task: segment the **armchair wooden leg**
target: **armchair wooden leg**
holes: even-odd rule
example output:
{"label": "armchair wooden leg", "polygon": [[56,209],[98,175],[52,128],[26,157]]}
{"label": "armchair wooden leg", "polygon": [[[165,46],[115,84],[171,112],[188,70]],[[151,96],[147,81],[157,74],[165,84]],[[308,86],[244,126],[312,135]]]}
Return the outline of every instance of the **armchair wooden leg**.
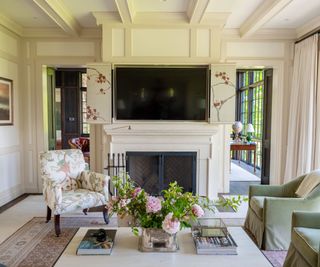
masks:
{"label": "armchair wooden leg", "polygon": [[60,226],[60,215],[54,215],[55,233],[58,238],[61,233]]}
{"label": "armchair wooden leg", "polygon": [[103,214],[103,218],[106,224],[109,224],[109,222],[108,209],[104,208],[102,212]]}
{"label": "armchair wooden leg", "polygon": [[48,223],[51,219],[51,210],[47,205],[47,210],[46,223]]}

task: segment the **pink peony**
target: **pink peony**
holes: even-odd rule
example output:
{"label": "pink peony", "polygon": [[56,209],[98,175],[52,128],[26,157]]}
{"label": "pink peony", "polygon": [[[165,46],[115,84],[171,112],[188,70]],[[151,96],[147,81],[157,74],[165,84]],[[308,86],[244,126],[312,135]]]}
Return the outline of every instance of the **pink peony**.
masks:
{"label": "pink peony", "polygon": [[120,202],[120,207],[123,208],[127,206],[127,204],[131,203],[130,202],[130,199],[121,199]]}
{"label": "pink peony", "polygon": [[175,219],[173,219],[173,213],[171,212],[169,213],[168,213],[162,223],[162,229],[168,233],[170,234],[174,234],[178,232],[180,229],[180,224],[179,220]]}
{"label": "pink peony", "polygon": [[151,196],[148,196],[146,206],[146,212],[149,213],[155,213],[161,210],[162,206],[161,205],[161,200],[159,198]]}
{"label": "pink peony", "polygon": [[138,188],[135,188],[132,194],[132,197],[135,198],[141,193],[142,189],[140,187],[136,187]]}
{"label": "pink peony", "polygon": [[204,211],[198,204],[194,204],[192,207],[192,213],[197,217],[202,217],[204,215]]}

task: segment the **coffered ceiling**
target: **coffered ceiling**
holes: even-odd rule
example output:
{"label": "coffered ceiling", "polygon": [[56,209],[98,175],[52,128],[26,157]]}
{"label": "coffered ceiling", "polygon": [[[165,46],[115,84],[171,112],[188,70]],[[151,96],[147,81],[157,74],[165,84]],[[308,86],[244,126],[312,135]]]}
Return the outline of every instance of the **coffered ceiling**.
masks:
{"label": "coffered ceiling", "polygon": [[227,30],[232,29],[239,32],[240,36],[244,38],[251,36],[260,31],[266,30],[273,31],[286,30],[296,37],[305,34],[309,29],[320,27],[320,0],[214,0],[0,0],[0,23],[19,35],[32,37],[35,33],[49,36],[51,31],[60,32],[65,35],[80,36],[85,31],[99,32],[99,23],[122,23],[126,25],[138,24],[149,25],[167,24],[172,25],[180,24],[220,26]]}

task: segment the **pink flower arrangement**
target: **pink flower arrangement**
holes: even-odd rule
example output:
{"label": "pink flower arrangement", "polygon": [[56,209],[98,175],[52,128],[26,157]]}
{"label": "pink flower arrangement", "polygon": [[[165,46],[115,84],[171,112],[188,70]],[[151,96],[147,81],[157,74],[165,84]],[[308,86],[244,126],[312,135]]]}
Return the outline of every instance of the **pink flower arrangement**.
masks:
{"label": "pink flower arrangement", "polygon": [[121,208],[125,208],[127,205],[128,204],[132,201],[129,199],[121,199],[120,202],[120,206]]}
{"label": "pink flower arrangement", "polygon": [[[124,177],[116,177],[118,176],[112,178],[112,182],[117,190],[118,196],[116,197],[112,197],[107,206],[110,212],[110,217],[114,212],[121,217],[128,215],[132,216],[136,224],[145,228],[156,228],[161,229],[170,234],[174,234],[184,227],[190,227],[190,222],[204,215],[202,207],[211,209],[207,198],[201,198],[201,202],[199,196],[194,195],[190,192],[183,192],[183,188],[178,186],[177,182],[170,183],[168,189],[162,191],[162,196],[155,197],[150,195],[141,188],[135,186],[135,184],[128,176]],[[139,232],[136,226],[133,226],[133,233],[137,235]]]}
{"label": "pink flower arrangement", "polygon": [[192,207],[192,212],[197,218],[198,216],[198,218],[203,216],[204,215],[204,211],[198,204],[194,204]]}
{"label": "pink flower arrangement", "polygon": [[165,217],[162,223],[162,229],[168,233],[170,234],[174,234],[178,232],[180,229],[180,221],[177,219],[173,217],[173,213],[171,212],[165,216]]}
{"label": "pink flower arrangement", "polygon": [[147,197],[146,208],[146,212],[149,213],[156,213],[161,210],[162,206],[161,205],[161,200],[159,198],[151,196],[149,196]]}
{"label": "pink flower arrangement", "polygon": [[132,195],[133,198],[136,198],[142,191],[141,187],[138,187],[134,189]]}

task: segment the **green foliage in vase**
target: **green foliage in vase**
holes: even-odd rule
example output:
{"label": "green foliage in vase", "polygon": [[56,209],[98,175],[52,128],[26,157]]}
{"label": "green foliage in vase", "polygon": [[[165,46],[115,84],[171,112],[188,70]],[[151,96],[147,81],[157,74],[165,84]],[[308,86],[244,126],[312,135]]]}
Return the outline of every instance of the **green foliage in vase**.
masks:
{"label": "green foliage in vase", "polygon": [[[145,228],[161,228],[170,234],[174,234],[183,228],[190,227],[192,222],[205,214],[204,210],[209,210],[214,211],[213,207],[216,205],[230,206],[234,208],[241,204],[241,198],[237,199],[225,200],[225,202],[212,202],[206,197],[201,197],[188,192],[183,192],[183,188],[178,185],[176,181],[169,184],[168,189],[162,191],[162,196],[151,196],[140,187],[127,175],[123,177],[116,176],[112,178],[112,182],[117,192],[117,196],[113,196],[107,205],[110,216],[114,213],[116,213],[121,217],[131,215],[134,219],[136,224]],[[133,233],[137,235],[139,230],[135,227],[133,227]]]}

